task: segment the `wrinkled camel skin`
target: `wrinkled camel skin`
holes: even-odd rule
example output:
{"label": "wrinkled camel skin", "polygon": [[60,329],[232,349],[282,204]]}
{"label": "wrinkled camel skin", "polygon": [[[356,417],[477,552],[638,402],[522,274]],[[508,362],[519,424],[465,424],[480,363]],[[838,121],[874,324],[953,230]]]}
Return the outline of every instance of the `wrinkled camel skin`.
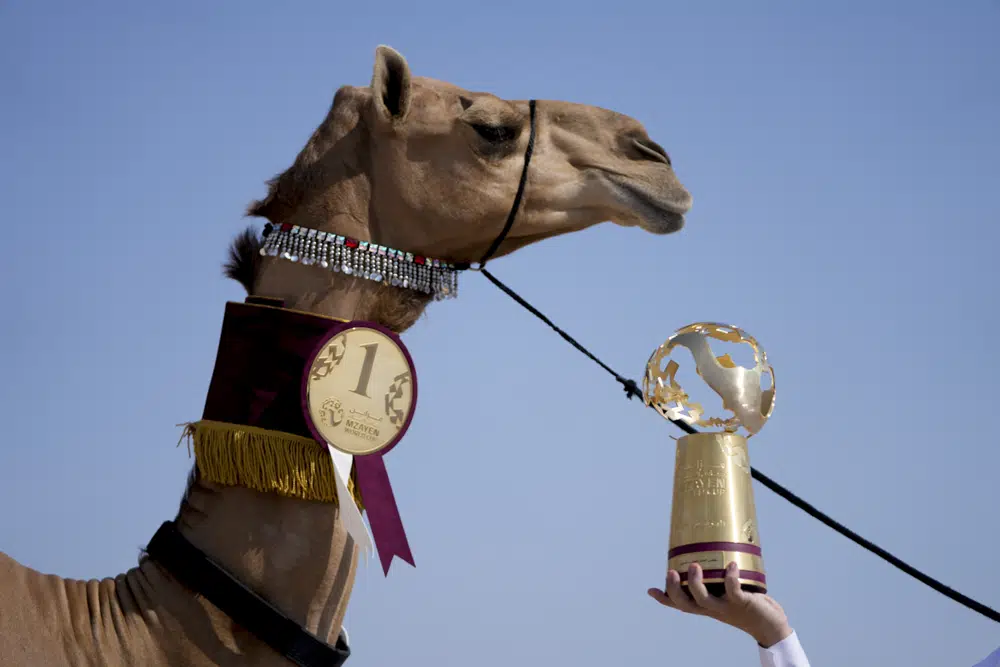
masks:
{"label": "wrinkled camel skin", "polygon": [[[377,48],[371,86],[339,88],[327,115],[289,168],[270,182],[267,196],[249,207],[248,214],[337,233],[455,262],[477,260],[501,230],[515,194],[528,139],[528,103],[465,90],[441,81],[413,76],[403,56],[388,47]],[[283,665],[290,664],[149,560],[111,579],[81,581],[40,574],[0,553],[0,666],[51,667],[66,665],[136,666]],[[523,204],[500,256],[537,241],[609,221],[661,235],[681,229],[692,198],[675,175],[667,154],[634,119],[602,108],[556,101],[538,102],[537,137]],[[330,643],[336,640],[353,585],[357,556],[333,505],[208,484],[194,474],[177,518],[186,537],[298,622]],[[401,333],[414,323],[429,302],[426,296],[309,266],[254,255],[251,243],[239,278],[252,294],[284,298],[287,306],[338,318],[374,320]]]}

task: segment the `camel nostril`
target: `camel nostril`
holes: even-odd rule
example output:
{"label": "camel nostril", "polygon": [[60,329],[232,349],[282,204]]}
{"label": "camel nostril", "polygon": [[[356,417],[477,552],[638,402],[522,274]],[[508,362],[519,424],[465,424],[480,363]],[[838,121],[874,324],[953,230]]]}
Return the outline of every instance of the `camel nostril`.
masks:
{"label": "camel nostril", "polygon": [[644,157],[670,165],[672,164],[669,156],[665,149],[657,143],[647,138],[641,139],[633,139],[633,143]]}

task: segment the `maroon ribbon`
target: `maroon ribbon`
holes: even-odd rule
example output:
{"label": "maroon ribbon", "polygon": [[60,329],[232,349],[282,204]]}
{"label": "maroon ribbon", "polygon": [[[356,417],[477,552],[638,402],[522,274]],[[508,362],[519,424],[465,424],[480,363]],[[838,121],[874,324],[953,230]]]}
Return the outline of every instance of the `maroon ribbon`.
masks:
{"label": "maroon ribbon", "polygon": [[357,474],[357,480],[369,519],[375,544],[385,576],[387,576],[394,555],[415,567],[415,563],[408,542],[383,459],[383,451],[372,454],[354,457],[354,464]]}

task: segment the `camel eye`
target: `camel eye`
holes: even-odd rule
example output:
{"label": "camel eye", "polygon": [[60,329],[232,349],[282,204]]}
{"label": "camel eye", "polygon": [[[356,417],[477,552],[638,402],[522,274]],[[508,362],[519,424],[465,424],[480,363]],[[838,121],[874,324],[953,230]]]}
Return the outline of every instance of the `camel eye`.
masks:
{"label": "camel eye", "polygon": [[471,127],[485,140],[494,144],[499,144],[512,141],[517,137],[517,127],[488,125],[484,124],[472,124]]}

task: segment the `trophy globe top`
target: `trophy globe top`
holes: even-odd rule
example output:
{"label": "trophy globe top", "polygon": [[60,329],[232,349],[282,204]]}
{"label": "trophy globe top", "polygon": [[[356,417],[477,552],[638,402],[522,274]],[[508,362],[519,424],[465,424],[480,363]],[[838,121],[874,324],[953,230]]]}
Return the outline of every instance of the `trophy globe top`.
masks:
{"label": "trophy globe top", "polygon": [[[733,433],[750,437],[759,432],[773,412],[775,395],[774,372],[765,352],[752,336],[735,326],[716,323],[699,322],[680,328],[653,352],[647,363],[643,381],[643,394],[646,405],[654,407],[664,418],[680,421],[714,432]],[[686,348],[691,354],[697,375],[722,399],[723,414],[707,415],[701,402],[695,402],[677,380],[677,373],[682,367],[675,357],[680,347]],[[715,350],[730,344],[749,347],[753,354],[754,366],[749,368],[737,364],[728,352],[716,356]]]}

